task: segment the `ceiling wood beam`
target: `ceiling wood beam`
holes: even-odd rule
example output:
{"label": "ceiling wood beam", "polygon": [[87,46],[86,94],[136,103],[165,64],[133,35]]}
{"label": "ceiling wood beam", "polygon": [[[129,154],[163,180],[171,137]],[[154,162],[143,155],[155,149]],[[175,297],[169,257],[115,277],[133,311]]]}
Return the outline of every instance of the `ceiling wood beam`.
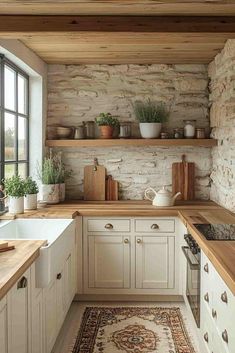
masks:
{"label": "ceiling wood beam", "polygon": [[0,18],[0,34],[18,32],[27,34],[37,32],[46,33],[79,32],[116,32],[149,33],[235,33],[235,17],[203,16],[170,16],[166,17],[162,16],[30,16],[32,15],[24,16],[19,15],[15,16],[7,15],[2,15]]}

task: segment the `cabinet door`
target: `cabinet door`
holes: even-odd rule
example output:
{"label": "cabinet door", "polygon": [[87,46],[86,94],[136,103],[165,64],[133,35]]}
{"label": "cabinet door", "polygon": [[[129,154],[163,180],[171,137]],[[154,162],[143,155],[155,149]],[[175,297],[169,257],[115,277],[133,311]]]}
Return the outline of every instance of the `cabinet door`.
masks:
{"label": "cabinet door", "polygon": [[65,276],[64,269],[59,273],[57,274],[56,285],[56,313],[57,329],[57,333],[61,327],[65,317],[66,313],[66,297],[65,299],[66,294],[65,281]]}
{"label": "cabinet door", "polygon": [[7,340],[8,334],[8,330],[7,325],[8,327],[7,312],[7,304],[6,297],[0,301],[0,352],[3,353],[7,353],[8,351],[8,344]]}
{"label": "cabinet door", "polygon": [[88,256],[89,288],[130,288],[130,245],[128,236],[117,236],[109,235],[107,236],[89,236],[88,243],[89,249]]}
{"label": "cabinet door", "polygon": [[43,305],[42,290],[40,290],[37,295],[32,300],[32,353],[43,353]]}
{"label": "cabinet door", "polygon": [[30,268],[12,288],[7,295],[8,309],[8,345],[9,353],[30,353],[29,346],[29,316],[28,307],[29,303],[30,283]]}
{"label": "cabinet door", "polygon": [[46,353],[52,352],[51,351],[53,346],[57,335],[57,331],[56,310],[56,280],[54,280],[45,290],[44,300],[45,320],[45,339]]}
{"label": "cabinet door", "polygon": [[174,237],[148,236],[136,237],[136,238],[136,288],[153,289],[157,288],[161,289],[174,287],[174,262],[175,264],[174,255]]}
{"label": "cabinet door", "polygon": [[74,297],[76,289],[75,290],[76,285],[76,281],[75,256],[75,251],[72,251],[65,263],[64,270],[65,284],[64,282],[65,297],[65,301],[66,311],[68,310]]}

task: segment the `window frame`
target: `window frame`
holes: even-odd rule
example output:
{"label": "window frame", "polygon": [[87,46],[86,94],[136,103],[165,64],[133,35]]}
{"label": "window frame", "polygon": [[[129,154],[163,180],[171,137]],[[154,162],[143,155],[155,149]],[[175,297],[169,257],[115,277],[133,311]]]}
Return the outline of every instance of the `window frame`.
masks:
{"label": "window frame", "polygon": [[[3,54],[0,54],[0,181],[5,178],[5,165],[14,165],[15,169],[14,175],[18,175],[19,165],[23,163],[26,167],[26,176],[30,175],[29,174],[29,122],[29,77],[26,73],[15,64],[4,56]],[[14,150],[15,154],[14,159],[5,161],[5,113],[13,114],[15,117],[15,145]],[[5,75],[4,70],[5,66],[7,66],[14,71],[15,77],[15,89],[14,93],[15,97],[15,110],[12,110],[5,107],[5,96],[4,92],[5,86]],[[18,127],[19,117],[26,119],[26,129],[25,133],[26,143],[26,159],[19,159],[18,153],[19,149],[18,138]],[[18,100],[18,77],[19,75],[23,77],[26,81],[26,90],[27,90],[25,98],[26,100],[26,110],[25,114],[19,113]]]}

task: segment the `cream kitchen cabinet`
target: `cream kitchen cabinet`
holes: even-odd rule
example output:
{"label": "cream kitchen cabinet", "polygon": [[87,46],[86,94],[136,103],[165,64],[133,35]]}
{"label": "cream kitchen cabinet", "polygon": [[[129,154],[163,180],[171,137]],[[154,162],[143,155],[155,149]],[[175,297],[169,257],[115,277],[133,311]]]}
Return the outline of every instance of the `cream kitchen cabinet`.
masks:
{"label": "cream kitchen cabinet", "polygon": [[89,252],[88,256],[89,280],[89,288],[130,288],[130,241],[128,236],[114,235],[104,236],[88,235],[88,244]]}
{"label": "cream kitchen cabinet", "polygon": [[8,351],[8,328],[7,301],[6,297],[4,297],[0,302],[0,343],[1,353],[7,353]]}
{"label": "cream kitchen cabinet", "polygon": [[17,352],[22,353],[30,353],[30,313],[30,289],[31,284],[30,267],[25,273],[10,290],[7,295],[8,331],[8,353],[13,353]]}
{"label": "cream kitchen cabinet", "polygon": [[84,260],[83,264],[84,274],[84,293],[89,294],[153,294],[170,295],[179,294],[178,271],[176,266],[175,253],[177,250],[178,242],[175,237],[178,221],[175,217],[159,218],[126,218],[128,217],[119,218],[83,217],[83,248]]}
{"label": "cream kitchen cabinet", "polygon": [[208,352],[219,353],[235,353],[235,332],[234,328],[235,306],[235,297],[220,276],[204,253],[202,251],[201,260],[201,324],[201,334],[204,340],[205,346]]}
{"label": "cream kitchen cabinet", "polygon": [[162,236],[135,236],[136,252],[135,250],[136,258],[136,288],[155,289],[170,288],[174,288],[174,274],[175,262],[174,260],[175,254],[174,237]]}

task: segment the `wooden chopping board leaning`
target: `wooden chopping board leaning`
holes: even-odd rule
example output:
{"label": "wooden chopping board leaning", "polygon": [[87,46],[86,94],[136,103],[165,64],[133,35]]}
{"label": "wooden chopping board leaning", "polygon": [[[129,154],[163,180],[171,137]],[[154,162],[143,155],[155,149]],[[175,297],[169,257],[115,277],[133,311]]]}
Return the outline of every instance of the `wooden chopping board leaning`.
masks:
{"label": "wooden chopping board leaning", "polygon": [[194,200],[195,198],[195,163],[191,162],[186,162],[186,156],[182,154],[182,161],[178,163],[173,163],[172,166],[172,193],[173,195],[178,192],[181,192],[181,195],[177,197],[180,200]]}

